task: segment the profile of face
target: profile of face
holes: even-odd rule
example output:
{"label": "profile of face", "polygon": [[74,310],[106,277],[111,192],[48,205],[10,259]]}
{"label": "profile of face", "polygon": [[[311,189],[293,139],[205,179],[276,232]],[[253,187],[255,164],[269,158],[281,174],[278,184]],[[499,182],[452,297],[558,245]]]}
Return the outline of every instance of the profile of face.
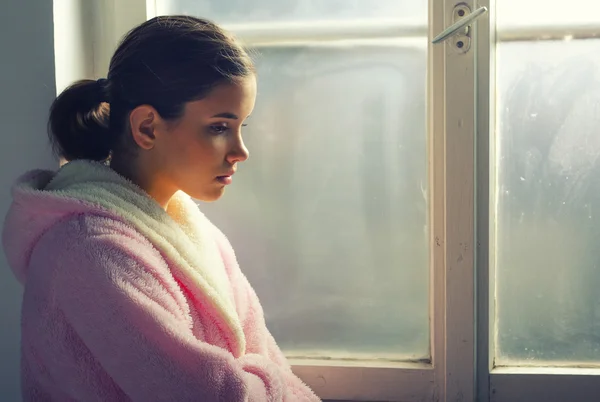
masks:
{"label": "profile of face", "polygon": [[130,119],[134,140],[142,150],[139,154],[138,166],[148,178],[147,188],[158,201],[164,204],[176,192],[180,190],[201,201],[215,201],[223,195],[226,186],[232,183],[232,178],[240,163],[248,159],[249,153],[242,140],[242,128],[254,108],[257,89],[255,76],[248,76],[235,83],[219,84],[200,100],[188,102],[182,116],[174,121],[163,120],[151,106],[141,106],[132,111]]}

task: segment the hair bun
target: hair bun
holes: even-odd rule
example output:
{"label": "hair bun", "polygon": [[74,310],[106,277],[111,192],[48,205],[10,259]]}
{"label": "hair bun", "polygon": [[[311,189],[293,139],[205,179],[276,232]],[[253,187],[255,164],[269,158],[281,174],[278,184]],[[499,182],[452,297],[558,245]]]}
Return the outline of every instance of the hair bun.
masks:
{"label": "hair bun", "polygon": [[50,110],[49,129],[49,135],[54,149],[58,155],[69,161],[77,159],[86,159],[100,161],[108,158],[114,144],[114,137],[111,133],[109,125],[110,108],[107,103],[106,88],[100,81],[82,80],[74,84],[61,93],[53,103]]}

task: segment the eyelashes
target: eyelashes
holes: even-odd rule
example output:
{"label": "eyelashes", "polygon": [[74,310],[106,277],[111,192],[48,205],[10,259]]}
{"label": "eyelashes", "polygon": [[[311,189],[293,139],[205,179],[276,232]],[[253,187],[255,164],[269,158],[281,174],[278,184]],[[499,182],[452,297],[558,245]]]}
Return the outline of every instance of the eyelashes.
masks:
{"label": "eyelashes", "polygon": [[212,125],[208,127],[210,131],[215,134],[222,134],[226,132],[230,128],[226,125]]}
{"label": "eyelashes", "polygon": [[[223,134],[230,130],[230,128],[227,123],[223,123],[221,124],[214,124],[209,126],[209,130],[214,134]],[[248,123],[245,123],[240,126],[242,127],[246,127]]]}

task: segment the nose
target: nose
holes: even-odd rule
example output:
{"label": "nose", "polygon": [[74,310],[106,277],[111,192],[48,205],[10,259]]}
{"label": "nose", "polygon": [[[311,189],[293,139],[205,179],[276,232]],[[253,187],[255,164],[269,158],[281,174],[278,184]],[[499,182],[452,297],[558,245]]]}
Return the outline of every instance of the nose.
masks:
{"label": "nose", "polygon": [[231,150],[228,155],[228,162],[232,164],[245,161],[249,158],[249,151],[245,145],[241,137],[239,137],[235,142]]}

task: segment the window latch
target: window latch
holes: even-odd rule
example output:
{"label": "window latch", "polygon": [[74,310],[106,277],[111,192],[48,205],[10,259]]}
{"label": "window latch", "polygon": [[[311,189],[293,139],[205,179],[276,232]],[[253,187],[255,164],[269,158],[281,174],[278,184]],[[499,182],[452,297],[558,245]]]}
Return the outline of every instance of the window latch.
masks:
{"label": "window latch", "polygon": [[471,9],[467,4],[461,3],[454,7],[453,14],[453,24],[447,28],[431,41],[435,44],[440,43],[454,36],[453,44],[460,52],[465,53],[470,49],[471,41],[471,32],[470,25],[477,19],[483,15],[488,11],[486,7],[481,7],[471,13]]}

